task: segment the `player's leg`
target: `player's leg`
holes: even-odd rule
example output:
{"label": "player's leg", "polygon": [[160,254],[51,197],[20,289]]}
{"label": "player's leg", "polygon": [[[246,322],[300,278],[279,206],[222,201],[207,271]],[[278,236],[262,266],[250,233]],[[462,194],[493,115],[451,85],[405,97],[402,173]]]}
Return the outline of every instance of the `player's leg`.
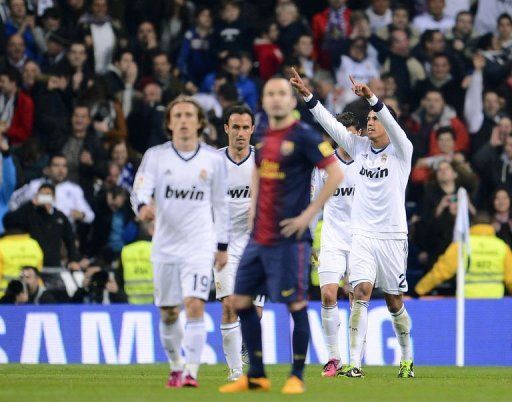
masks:
{"label": "player's leg", "polygon": [[197,378],[202,352],[206,341],[207,334],[204,319],[204,309],[205,301],[208,299],[212,274],[211,266],[213,265],[213,255],[191,259],[183,263],[181,267],[180,280],[184,301],[184,307],[186,315],[186,320],[183,344],[185,355],[184,386],[198,387]]}
{"label": "player's leg", "polygon": [[305,392],[305,386],[303,380],[303,374],[310,334],[309,320],[307,310],[307,300],[309,276],[309,264],[311,253],[311,245],[307,242],[289,242],[277,246],[269,247],[269,253],[265,256],[264,264],[267,280],[266,284],[271,300],[287,304],[294,323],[292,338],[293,361],[290,376],[282,389],[282,393],[289,394],[296,394]]}
{"label": "player's leg", "polygon": [[184,367],[184,362],[181,355],[181,347],[183,336],[183,329],[179,317],[180,310],[179,306],[182,302],[181,288],[179,285],[179,271],[176,264],[154,264],[154,294],[155,304],[159,306],[160,312],[159,333],[162,346],[168,357],[171,371],[166,386],[170,388],[178,388],[182,386],[182,374]]}
{"label": "player's leg", "polygon": [[354,235],[352,239],[352,247],[350,255],[350,274],[349,272],[350,283],[354,290],[353,302],[349,320],[350,340],[350,362],[348,366],[341,369],[338,374],[349,377],[362,377],[364,374],[361,369],[362,352],[365,342],[368,324],[368,309],[374,283],[376,279],[376,264],[372,249],[372,241],[374,240],[358,235]]}
{"label": "player's leg", "polygon": [[410,334],[411,328],[411,320],[403,302],[402,294],[408,290],[408,286],[406,278],[407,255],[408,249],[407,240],[379,240],[379,262],[382,286],[381,287],[385,294],[385,298],[388,309],[392,317],[393,327],[399,344],[401,348],[401,362],[399,372],[399,377],[414,377],[413,364],[412,346]]}
{"label": "player's leg", "polygon": [[234,381],[242,375],[242,359],[241,355],[242,343],[242,336],[238,316],[235,309],[233,291],[234,293],[234,281],[239,261],[237,257],[229,254],[228,263],[222,270],[213,269],[216,291],[216,298],[221,300],[222,306],[221,331],[223,350],[229,369],[228,381]]}
{"label": "player's leg", "polygon": [[266,377],[263,362],[261,324],[254,304],[253,299],[256,294],[260,293],[265,282],[265,276],[260,256],[263,252],[263,247],[253,242],[250,242],[244,252],[237,271],[235,283],[235,308],[240,319],[242,335],[243,340],[247,348],[249,355],[249,369],[247,373],[238,380],[232,383],[220,387],[219,391],[225,393],[234,393],[243,392],[251,390],[258,391],[266,391],[270,390],[270,382]]}

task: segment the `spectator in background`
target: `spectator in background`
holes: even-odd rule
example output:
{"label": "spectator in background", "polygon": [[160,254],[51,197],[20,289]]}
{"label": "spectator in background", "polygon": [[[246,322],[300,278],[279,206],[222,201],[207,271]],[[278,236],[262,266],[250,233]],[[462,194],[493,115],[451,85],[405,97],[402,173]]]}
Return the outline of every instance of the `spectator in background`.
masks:
{"label": "spectator in background", "polygon": [[25,42],[22,36],[17,34],[13,34],[7,40],[5,56],[0,56],[0,68],[12,68],[16,69],[21,72],[23,67],[27,61],[31,59],[27,54],[26,49]]}
{"label": "spectator in background", "polygon": [[44,12],[41,18],[41,25],[35,26],[33,32],[35,41],[39,54],[44,55],[48,50],[47,44],[47,40],[52,32],[56,32],[61,26],[61,13],[57,7],[48,7]]}
{"label": "spectator in background", "polygon": [[133,217],[133,213],[127,202],[127,191],[118,185],[98,193],[94,206],[96,217],[93,224],[87,253],[89,257],[99,257],[108,262],[114,261],[119,255],[125,243],[125,230]]}
{"label": "spectator in background", "polygon": [[55,207],[64,213],[71,222],[78,222],[91,223],[94,219],[94,214],[84,197],[83,189],[79,186],[67,180],[68,170],[66,157],[61,154],[55,154],[50,158],[48,166],[46,170],[46,177],[35,179],[14,192],[9,203],[9,207],[11,211],[17,210],[22,205],[34,199],[43,184],[48,183],[52,186],[55,186]]}
{"label": "spectator in background", "polygon": [[298,66],[302,71],[306,77],[312,79],[315,73],[316,69],[316,64],[313,58],[313,38],[310,34],[305,34],[300,36],[294,46],[294,51],[293,56],[298,59],[299,63]]}
{"label": "spectator in background", "polygon": [[446,42],[445,38],[442,33],[438,30],[427,30],[421,35],[420,42],[413,50],[413,55],[422,63],[424,68],[427,73],[430,72],[431,66],[431,61],[434,55],[445,52],[446,48]]}
{"label": "spectator in background", "polygon": [[8,211],[8,203],[16,187],[16,168],[12,157],[10,153],[10,148],[8,142],[4,136],[0,135],[0,149],[2,162],[0,186],[0,233],[4,233],[4,228],[2,222],[3,215]]}
{"label": "spectator in background", "polygon": [[65,215],[60,211],[54,207],[55,201],[55,186],[45,183],[40,186],[36,195],[32,200],[24,204],[15,211],[7,213],[4,218],[4,226],[8,217],[14,221],[14,225],[25,229],[39,244],[43,252],[44,256],[43,265],[53,267],[60,267],[63,259],[61,256],[61,248],[63,244],[67,253],[65,266],[73,270],[81,269],[78,260],[80,260],[76,246],[76,241],[71,224]]}
{"label": "spectator in background", "polygon": [[277,23],[274,20],[270,20],[263,25],[259,37],[255,39],[253,46],[253,51],[256,60],[259,66],[259,76],[262,81],[266,81],[277,73],[284,58],[284,57],[277,43],[279,36],[279,31]]}
{"label": "spectator in background", "polygon": [[26,304],[28,300],[28,295],[25,287],[23,283],[19,280],[11,280],[8,284],[4,295],[0,299],[0,305],[2,304],[9,305],[7,304],[17,305]]}
{"label": "spectator in background", "polygon": [[496,236],[504,241],[510,247],[512,244],[512,227],[511,204],[511,200],[509,192],[504,188],[498,188],[493,194],[491,198],[491,209],[493,213],[492,218],[492,225],[496,233]]}
{"label": "spectator in background", "polygon": [[120,140],[112,145],[109,152],[109,159],[119,167],[120,171],[120,178],[117,184],[121,187],[125,189],[127,193],[131,193],[136,171],[138,167],[138,160],[137,162],[133,150],[129,146],[125,140]]}
{"label": "spectator in background", "polygon": [[396,91],[396,95],[403,103],[408,103],[413,91],[413,89],[418,82],[425,79],[426,75],[422,65],[416,58],[411,55],[410,41],[407,31],[403,29],[394,29],[391,33],[389,38],[390,42],[389,53],[383,64],[381,74],[388,74],[394,78],[397,87]]}
{"label": "spectator in background", "polygon": [[73,37],[77,37],[79,34],[79,21],[82,16],[87,12],[87,8],[86,0],[65,0],[62,5],[62,26],[63,26],[70,31]]}
{"label": "spectator in background", "polygon": [[502,49],[512,50],[512,16],[506,13],[502,13],[498,18],[497,25],[497,33],[496,37],[499,44]]}
{"label": "spectator in background", "polygon": [[140,83],[140,88],[145,88],[146,84],[153,82],[160,86],[162,91],[161,101],[163,104],[167,104],[180,94],[184,92],[185,88],[184,84],[173,74],[172,65],[167,54],[161,51],[160,51],[153,54],[152,63],[152,74],[142,79]]}
{"label": "spectator in background", "polygon": [[72,182],[80,185],[84,193],[85,198],[89,203],[93,201],[94,183],[96,179],[105,179],[107,172],[107,155],[101,142],[91,130],[91,118],[89,108],[85,105],[78,104],[74,106],[71,118],[71,134],[60,145],[61,153],[66,157],[68,172],[67,179]]}
{"label": "spectator in background", "polygon": [[390,8],[390,0],[371,0],[371,5],[367,8],[365,12],[369,19],[370,24],[372,32],[375,33],[380,29],[385,27],[392,23],[392,12]]}
{"label": "spectator in background", "polygon": [[162,88],[156,83],[149,82],[143,87],[142,94],[142,99],[137,99],[127,120],[128,130],[129,135],[128,142],[133,146],[134,150],[142,154],[150,147],[162,144],[168,140],[165,134],[163,124],[165,107],[163,103],[163,97]]}
{"label": "spectator in background", "polygon": [[344,40],[350,36],[351,32],[350,18],[352,10],[346,6],[346,0],[329,0],[329,7],[313,16],[312,21],[312,28],[314,40],[315,50],[320,66],[325,69],[330,69],[333,61],[337,59],[342,53]]}
{"label": "spectator in background", "polygon": [[83,102],[89,106],[93,122],[93,128],[97,136],[107,147],[114,142],[127,137],[127,126],[123,111],[123,106],[120,101],[109,95],[108,89],[104,80],[97,78],[92,86],[84,93]]}
{"label": "spectator in background", "polygon": [[36,267],[41,271],[43,264],[43,252],[37,241],[31,238],[25,229],[16,222],[12,215],[6,214],[3,219],[3,225],[5,232],[0,239],[0,296],[4,293],[9,281],[14,279],[19,278],[22,268],[28,265]]}
{"label": "spectator in background", "polygon": [[446,39],[448,40],[450,49],[459,55],[464,57],[470,61],[476,46],[478,37],[473,28],[473,15],[468,11],[460,11],[457,15],[455,21],[455,26],[450,31],[445,34]]}
{"label": "spectator in background", "polygon": [[184,35],[190,28],[192,26],[194,19],[194,4],[192,1],[184,0],[171,0],[164,3],[164,13],[160,27],[160,49],[166,54],[170,56],[171,60],[175,60],[181,47]]}
{"label": "spectator in background", "polygon": [[109,97],[113,98],[119,94],[122,100],[125,96],[125,92],[128,92],[126,96],[132,97],[133,86],[137,78],[138,72],[138,68],[132,51],[128,49],[118,49],[114,54],[112,64],[108,66],[108,71],[103,76],[108,92]]}
{"label": "spectator in background", "polygon": [[142,77],[151,74],[152,68],[152,59],[155,53],[159,51],[157,33],[154,25],[149,21],[143,21],[138,25],[137,36],[137,40],[133,47],[134,49],[133,54],[139,70]]}
{"label": "spectator in background", "polygon": [[483,72],[486,62],[485,58],[479,54],[475,54],[473,58],[474,71],[470,79],[470,83],[466,92],[464,104],[464,116],[467,123],[469,132],[472,136],[471,142],[473,152],[478,150],[489,141],[493,130],[499,120],[500,104],[498,94],[494,91],[489,90],[484,93],[483,88]]}
{"label": "spectator in background", "polygon": [[215,70],[217,63],[217,59],[212,49],[213,43],[213,19],[209,8],[199,8],[196,13],[195,26],[186,32],[179,54],[177,64],[178,70],[182,78],[186,83],[187,90],[191,93],[195,93],[200,85],[205,76]]}
{"label": "spectator in background", "polygon": [[22,144],[32,135],[32,131],[34,114],[34,105],[32,99],[22,91],[20,90],[21,84],[21,76],[19,72],[11,68],[0,72],[0,135],[7,137],[11,144],[15,146]]}
{"label": "spectator in background", "polygon": [[111,63],[113,54],[117,45],[124,48],[121,38],[121,31],[122,27],[120,22],[112,19],[109,13],[108,4],[107,0],[92,0],[90,9],[91,11],[82,15],[78,21],[79,26],[78,35],[86,45],[90,54],[90,60],[92,60],[94,65],[94,69],[97,74],[102,74],[106,72],[108,67]]}
{"label": "spectator in background", "polygon": [[88,62],[88,58],[86,45],[82,42],[75,41],[71,43],[67,57],[68,66],[67,64],[68,83],[69,87],[75,97],[80,98],[88,86],[92,84],[93,71]]}
{"label": "spectator in background", "polygon": [[32,266],[23,266],[20,277],[26,288],[28,297],[27,304],[41,305],[42,304],[53,304],[58,303],[51,291],[47,290],[43,283],[40,272],[36,267]]}
{"label": "spectator in background", "polygon": [[71,303],[86,304],[102,304],[106,305],[114,303],[127,303],[128,299],[124,293],[119,287],[114,278],[110,276],[108,272],[97,266],[91,266],[86,269],[83,282],[82,287],[77,290],[71,299]]}
{"label": "spectator in background", "polygon": [[419,33],[410,23],[409,9],[406,6],[398,5],[393,8],[392,15],[392,19],[390,24],[377,30],[376,35],[382,40],[386,42],[389,41],[391,34],[394,30],[405,30],[409,39],[411,47],[415,46],[419,40]]}
{"label": "spectator in background", "polygon": [[310,29],[301,18],[297,6],[292,2],[283,2],[277,6],[275,12],[276,18],[279,28],[279,33],[278,44],[285,56],[291,56],[295,44],[302,35],[310,33]]}
{"label": "spectator in background", "polygon": [[66,56],[68,47],[70,43],[67,32],[62,29],[58,29],[57,31],[51,32],[46,40],[47,50],[41,61],[40,65],[43,71],[47,72],[53,68],[63,70],[67,63]]}
{"label": "spectator in background", "polygon": [[408,124],[409,131],[416,155],[420,157],[427,155],[435,155],[439,153],[439,149],[435,140],[436,130],[440,127],[451,127],[455,135],[455,151],[460,152],[465,152],[469,151],[470,145],[470,139],[466,128],[463,122],[458,118],[454,109],[446,105],[442,92],[436,89],[429,89],[422,100],[422,106],[414,112]]}
{"label": "spectator in background", "polygon": [[245,49],[249,48],[252,38],[250,33],[247,28],[247,24],[242,21],[241,14],[241,10],[242,2],[238,0],[223,0],[220,15],[220,20],[216,25],[212,43],[214,52],[219,59],[223,59],[230,53],[239,52]]}
{"label": "spectator in background", "polygon": [[451,72],[451,64],[450,59],[447,54],[443,53],[435,54],[431,61],[431,67],[430,72],[425,79],[417,82],[414,93],[414,98],[417,102],[412,105],[416,108],[420,100],[424,98],[426,93],[432,89],[438,90],[442,93],[446,103],[455,109],[458,115],[462,116],[464,101],[464,92],[459,81],[455,78]]}
{"label": "spectator in background", "polygon": [[23,67],[22,72],[22,81],[21,88],[24,93],[30,96],[33,96],[33,91],[36,86],[41,79],[41,70],[39,66],[36,62],[32,61],[28,61]]}
{"label": "spectator in background", "polygon": [[427,12],[424,13],[415,17],[413,21],[414,27],[421,33],[427,30],[439,29],[442,33],[449,31],[453,27],[455,23],[453,18],[444,14],[445,0],[427,0]]}
{"label": "spectator in background", "polygon": [[18,35],[22,36],[26,46],[27,56],[32,59],[36,59],[38,56],[36,43],[34,38],[35,16],[27,13],[26,5],[24,0],[11,0],[8,2],[9,6],[9,19],[4,23],[5,36]]}

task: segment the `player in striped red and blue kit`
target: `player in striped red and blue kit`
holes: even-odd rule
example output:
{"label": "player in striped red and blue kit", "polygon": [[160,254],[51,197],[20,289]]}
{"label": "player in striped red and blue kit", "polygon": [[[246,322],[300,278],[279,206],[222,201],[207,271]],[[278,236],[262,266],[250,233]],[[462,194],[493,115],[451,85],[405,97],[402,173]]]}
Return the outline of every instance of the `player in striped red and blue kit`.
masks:
{"label": "player in striped red and blue kit", "polygon": [[[266,292],[272,301],[286,303],[294,321],[293,340],[293,365],[291,374],[282,390],[286,394],[304,393],[305,388],[302,376],[309,339],[309,325],[307,311],[307,299],[311,237],[308,224],[341,182],[343,175],[329,142],[324,142],[319,134],[296,120],[293,114],[296,102],[290,82],[282,78],[273,78],[266,83],[263,92],[263,107],[269,118],[269,127],[264,134],[255,137],[256,167],[252,187],[255,214],[253,229],[249,243],[244,252],[237,273],[235,288],[235,303],[241,322],[243,338],[249,352],[250,367],[248,373],[236,382],[221,387],[220,392],[241,392],[249,390],[270,390],[270,384],[263,368],[261,328],[252,300],[255,295]],[[328,177],[318,197],[310,203],[310,187],[312,171],[315,166],[326,170]]]}

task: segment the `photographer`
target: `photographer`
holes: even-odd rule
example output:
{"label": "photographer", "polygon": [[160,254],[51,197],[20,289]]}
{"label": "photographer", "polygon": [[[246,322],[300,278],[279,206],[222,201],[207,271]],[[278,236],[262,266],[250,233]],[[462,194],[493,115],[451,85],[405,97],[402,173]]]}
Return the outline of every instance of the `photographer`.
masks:
{"label": "photographer", "polygon": [[91,266],[86,269],[83,281],[82,287],[76,291],[71,300],[72,303],[83,304],[98,304],[127,303],[128,301],[126,294],[120,289],[115,279],[109,273],[98,266]]}

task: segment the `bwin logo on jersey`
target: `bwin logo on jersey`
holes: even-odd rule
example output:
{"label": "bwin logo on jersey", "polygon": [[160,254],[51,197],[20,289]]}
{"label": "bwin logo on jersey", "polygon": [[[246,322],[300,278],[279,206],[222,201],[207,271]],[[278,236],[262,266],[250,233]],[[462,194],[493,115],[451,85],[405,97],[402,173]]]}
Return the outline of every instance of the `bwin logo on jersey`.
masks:
{"label": "bwin logo on jersey", "polygon": [[165,193],[165,198],[183,199],[192,200],[197,200],[202,201],[204,198],[204,191],[196,190],[196,186],[192,186],[192,188],[187,190],[181,189],[175,189],[167,185]]}
{"label": "bwin logo on jersey", "polygon": [[371,179],[376,178],[383,178],[388,176],[389,172],[387,168],[381,169],[380,167],[375,170],[371,170],[367,169],[364,167],[362,167],[359,173],[360,175],[365,176]]}
{"label": "bwin logo on jersey", "polygon": [[355,188],[353,187],[344,187],[340,188],[337,188],[333,194],[333,196],[351,196],[354,194]]}
{"label": "bwin logo on jersey", "polygon": [[250,198],[251,195],[249,186],[244,186],[246,187],[240,188],[229,189],[228,193],[231,198],[235,199],[246,198]]}

